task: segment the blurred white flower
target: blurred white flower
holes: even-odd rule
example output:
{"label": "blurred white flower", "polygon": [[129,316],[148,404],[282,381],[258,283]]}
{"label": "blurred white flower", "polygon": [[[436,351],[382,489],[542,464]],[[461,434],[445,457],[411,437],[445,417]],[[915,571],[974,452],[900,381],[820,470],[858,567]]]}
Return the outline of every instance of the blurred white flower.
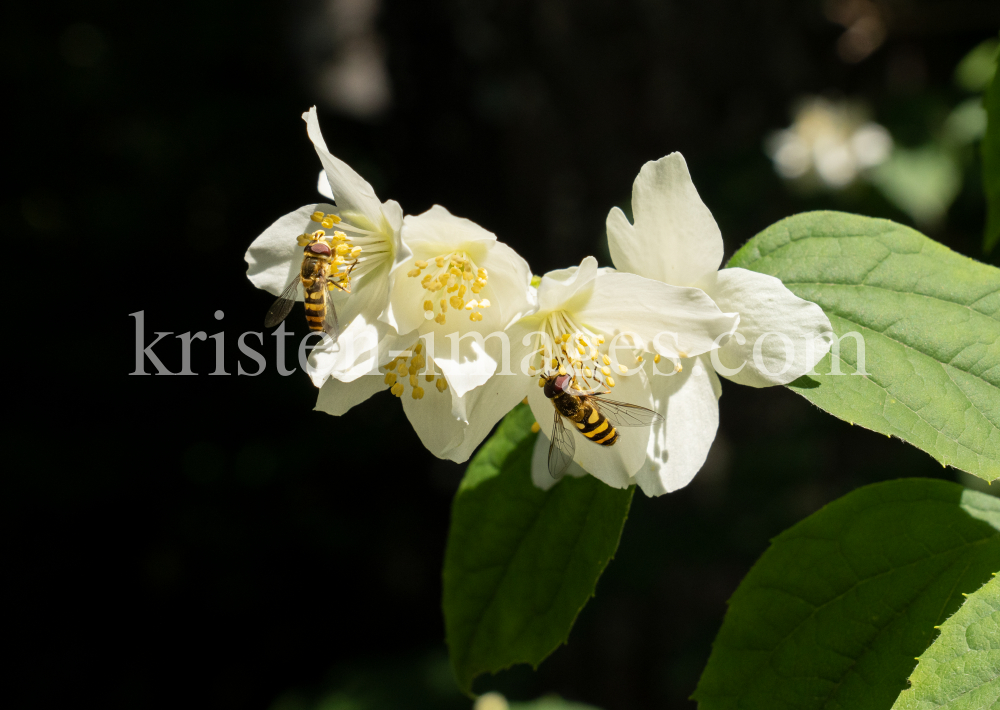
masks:
{"label": "blurred white flower", "polygon": [[818,96],[804,101],[796,111],[793,123],[789,128],[770,134],[765,145],[766,151],[773,161],[776,172],[784,178],[791,180],[817,181],[829,188],[836,189],[849,185],[863,171],[883,163],[890,155],[893,142],[890,134],[883,126],[867,120],[865,112],[860,105],[846,101],[834,102]]}

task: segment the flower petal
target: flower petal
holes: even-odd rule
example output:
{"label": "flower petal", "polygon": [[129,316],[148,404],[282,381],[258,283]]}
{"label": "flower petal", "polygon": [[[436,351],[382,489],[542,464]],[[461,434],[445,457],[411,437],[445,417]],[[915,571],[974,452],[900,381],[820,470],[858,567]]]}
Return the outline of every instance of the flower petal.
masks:
{"label": "flower petal", "polygon": [[[602,446],[584,437],[571,423],[564,419],[563,422],[575,442],[574,460],[584,469],[614,488],[624,488],[634,483],[631,476],[645,463],[650,428],[638,427],[619,430],[619,440],[612,446]],[[644,372],[640,369],[637,373],[622,378],[613,391],[614,399],[651,408],[653,403],[650,388]],[[542,388],[532,384],[528,389],[528,399],[533,413],[543,430],[550,436],[554,418],[554,405],[544,394]]]}
{"label": "flower petal", "polygon": [[366,228],[380,230],[384,229],[381,204],[371,185],[345,163],[330,154],[320,129],[315,106],[301,116],[307,124],[307,132],[323,165],[332,191],[336,198],[337,207],[342,215],[346,214],[353,222],[359,222],[358,217],[362,217],[367,223],[358,225]]}
{"label": "flower petal", "polygon": [[323,196],[332,201],[336,201],[328,179],[325,170],[320,170],[317,183],[317,191]]}
{"label": "flower petal", "polygon": [[720,231],[711,213],[702,201],[691,179],[685,160],[680,153],[673,153],[659,160],[645,163],[633,184],[632,202],[634,229],[630,231],[625,228],[627,220],[618,208],[612,209],[607,220],[609,247],[613,262],[618,269],[679,286],[693,285],[720,267],[724,249]]}
{"label": "flower petal", "polygon": [[[539,433],[534,444],[531,467],[532,480],[535,486],[543,490],[548,490],[561,480],[553,478],[548,471],[548,453],[550,445],[550,440],[545,434]],[[588,473],[574,461],[570,463],[564,475],[580,478]]]}
{"label": "flower petal", "polygon": [[592,292],[594,279],[599,275],[597,260],[591,256],[587,256],[581,262],[580,266],[548,272],[542,278],[537,291],[539,314],[561,309],[576,310],[576,306],[587,302]]}
{"label": "flower petal", "polygon": [[683,488],[692,480],[704,463],[714,440],[718,428],[717,378],[706,355],[681,361],[682,371],[669,375],[655,373],[673,372],[673,363],[662,362],[657,366],[650,359],[646,365],[653,393],[654,409],[664,415],[664,420],[653,426],[648,444],[646,462],[635,476],[636,481],[647,496],[657,496]]}
{"label": "flower petal", "polygon": [[437,458],[449,458],[448,454],[461,446],[467,425],[452,414],[453,402],[449,391],[440,392],[432,386],[427,386],[423,399],[412,399],[412,388],[407,387],[400,398],[407,417],[424,446]]}
{"label": "flower petal", "polygon": [[589,299],[578,307],[577,316],[587,325],[606,334],[631,333],[638,338],[640,347],[673,358],[694,356],[719,347],[736,328],[739,322],[739,315],[735,313],[723,313],[712,299],[701,289],[675,286],[628,273],[603,273],[596,278]]}
{"label": "flower petal", "polygon": [[[246,253],[245,259],[248,264],[248,277],[255,286],[277,296],[299,275],[303,257],[303,247],[299,245],[297,240],[300,235],[314,232],[322,226],[318,223],[311,220],[311,216],[315,211],[334,212],[335,208],[331,205],[321,203],[307,205],[280,218],[255,239]],[[303,296],[300,288],[297,300],[303,300]]]}
{"label": "flower petal", "polygon": [[419,258],[446,254],[455,250],[467,251],[474,261],[479,261],[490,246],[497,241],[496,236],[471,220],[453,215],[441,205],[435,205],[420,215],[408,215],[404,218],[402,239],[412,248]]}
{"label": "flower petal", "polygon": [[524,396],[524,378],[519,375],[497,375],[481,386],[471,391],[463,397],[454,399],[452,414],[469,425],[463,430],[463,437],[461,443],[445,453],[447,458],[460,463],[466,461],[489,434],[498,421],[517,405]]}
{"label": "flower petal", "polygon": [[787,384],[810,371],[830,349],[832,329],[829,319],[819,306],[795,296],[778,278],[740,268],[722,269],[704,282],[702,286],[723,310],[738,311],[741,317],[737,333],[723,346],[716,358],[726,369],[715,367],[719,373],[740,384],[757,387]]}
{"label": "flower petal", "polygon": [[334,379],[328,379],[320,390],[315,409],[336,416],[341,416],[354,407],[379,392],[388,388],[381,376],[372,375],[358,378],[350,382],[344,382]]}
{"label": "flower petal", "polygon": [[531,288],[531,270],[527,262],[507,244],[498,241],[489,249],[483,262],[477,264],[488,270],[487,285],[483,292],[490,299],[492,306],[497,312],[501,329],[505,328],[537,310],[535,290]]}

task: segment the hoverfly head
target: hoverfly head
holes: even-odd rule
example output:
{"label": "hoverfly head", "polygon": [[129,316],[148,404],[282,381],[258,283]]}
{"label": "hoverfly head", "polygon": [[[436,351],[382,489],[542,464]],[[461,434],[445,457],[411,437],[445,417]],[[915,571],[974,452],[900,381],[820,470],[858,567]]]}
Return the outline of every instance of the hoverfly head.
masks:
{"label": "hoverfly head", "polygon": [[306,247],[306,251],[321,256],[329,256],[333,253],[330,247],[324,240],[320,239],[312,242]]}
{"label": "hoverfly head", "polygon": [[551,378],[549,378],[544,386],[544,393],[547,398],[551,399],[566,391],[570,384],[571,379],[569,375],[561,375]]}

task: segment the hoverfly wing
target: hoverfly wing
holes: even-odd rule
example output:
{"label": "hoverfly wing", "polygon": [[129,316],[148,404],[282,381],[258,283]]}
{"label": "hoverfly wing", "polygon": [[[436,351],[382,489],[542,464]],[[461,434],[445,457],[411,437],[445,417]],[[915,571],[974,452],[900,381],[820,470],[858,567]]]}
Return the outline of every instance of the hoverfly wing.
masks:
{"label": "hoverfly wing", "polygon": [[640,427],[649,426],[663,421],[664,417],[659,413],[645,407],[624,402],[606,399],[600,396],[591,396],[589,399],[610,422],[615,428]]}
{"label": "hoverfly wing", "polygon": [[301,279],[297,276],[284,290],[271,307],[265,317],[264,326],[268,328],[276,326],[282,322],[290,312],[296,301],[298,287]]}
{"label": "hoverfly wing", "polygon": [[562,478],[573,459],[575,448],[575,444],[571,434],[565,427],[562,420],[562,416],[557,409],[554,413],[554,420],[548,455],[548,471],[554,479]]}
{"label": "hoverfly wing", "polygon": [[333,297],[331,292],[328,288],[324,288],[325,300],[325,315],[323,327],[323,331],[330,337],[332,343],[336,343],[339,335],[339,325]]}

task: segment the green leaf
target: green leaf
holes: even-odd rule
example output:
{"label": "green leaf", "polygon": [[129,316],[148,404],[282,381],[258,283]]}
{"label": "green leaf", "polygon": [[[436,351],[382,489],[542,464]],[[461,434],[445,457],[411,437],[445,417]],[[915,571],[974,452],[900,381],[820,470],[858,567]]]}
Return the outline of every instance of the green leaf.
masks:
{"label": "green leaf", "polygon": [[981,143],[983,170],[983,181],[987,206],[987,220],[984,237],[984,251],[989,254],[1000,239],[1000,85],[1000,71],[995,71],[984,96],[984,104],[987,114],[987,124],[986,133]]}
{"label": "green leaf", "polygon": [[994,578],[977,591],[971,594],[959,610],[941,626],[941,634],[920,658],[917,666],[910,678],[911,687],[901,692],[891,710],[934,710],[941,707],[950,710],[983,710],[996,707],[1000,699],[1000,579]]}
{"label": "green leaf", "polygon": [[1000,500],[947,482],[927,479],[905,479],[863,487],[835,501],[775,538],[734,594],[710,658],[693,697],[699,701],[699,710],[847,710],[886,710],[905,687],[916,657],[931,643],[934,626],[947,618],[962,602],[961,593],[977,589],[1000,564]]}
{"label": "green leaf", "polygon": [[910,228],[888,221],[835,212],[811,212],[781,220],[750,240],[728,264],[778,276],[793,293],[824,308],[840,344],[815,367],[816,375],[803,376],[789,387],[834,416],[885,434],[896,436],[927,452],[944,465],[954,466],[989,481],[1000,477],[1000,270],[959,255]]}
{"label": "green leaf", "polygon": [[443,602],[447,642],[455,675],[462,690],[470,693],[474,678],[483,672],[496,672],[519,662],[536,666],[566,640],[577,615],[592,595],[599,577],[616,550],[635,488],[613,489],[591,476],[567,477],[547,492],[537,488],[531,481],[531,457],[537,435],[530,432],[533,416],[526,405],[518,405],[502,422],[496,433],[483,445],[472,460],[453,502],[451,527],[445,556]]}

